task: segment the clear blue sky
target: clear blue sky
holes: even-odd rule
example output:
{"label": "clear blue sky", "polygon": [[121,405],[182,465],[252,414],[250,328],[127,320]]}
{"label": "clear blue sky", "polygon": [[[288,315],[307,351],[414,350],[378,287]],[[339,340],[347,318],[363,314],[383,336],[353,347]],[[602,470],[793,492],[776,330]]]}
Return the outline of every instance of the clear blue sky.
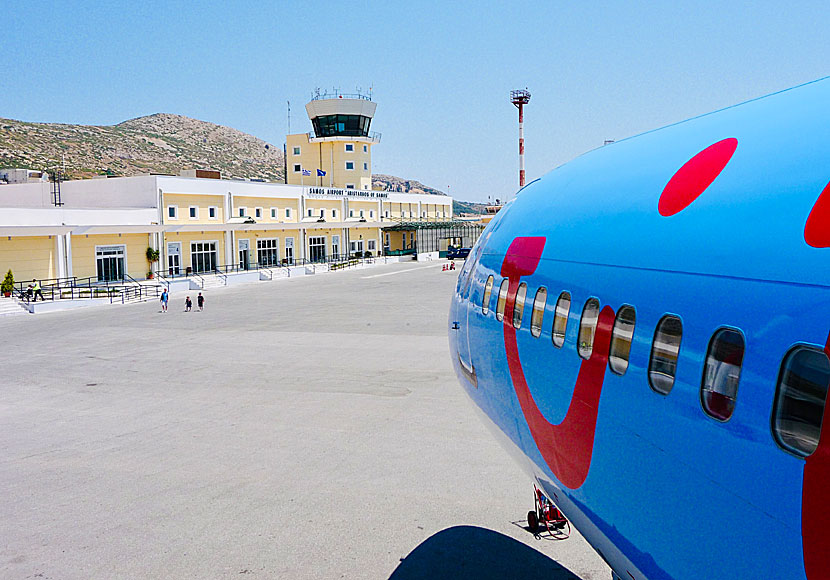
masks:
{"label": "clear blue sky", "polygon": [[175,113],[236,128],[281,145],[287,130],[286,100],[292,103],[292,132],[311,129],[303,107],[316,87],[350,90],[372,86],[378,107],[372,129],[383,133],[382,143],[374,148],[373,171],[419,180],[467,201],[509,196],[517,187],[517,113],[507,98],[511,89],[528,87],[533,95],[525,116],[527,179],[532,179],[609,139],[619,139],[830,74],[830,2],[825,1],[589,2],[342,2],[94,2],[79,0],[72,2],[21,2],[5,12],[0,40],[0,117],[43,122],[110,124],[157,112]]}

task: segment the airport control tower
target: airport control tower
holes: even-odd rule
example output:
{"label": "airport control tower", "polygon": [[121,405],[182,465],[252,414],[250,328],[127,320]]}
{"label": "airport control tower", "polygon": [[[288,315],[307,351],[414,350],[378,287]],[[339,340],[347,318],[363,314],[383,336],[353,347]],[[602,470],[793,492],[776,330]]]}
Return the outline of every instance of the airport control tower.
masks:
{"label": "airport control tower", "polygon": [[377,106],[370,96],[362,94],[344,94],[337,91],[329,93],[317,90],[305,108],[313,127],[313,132],[286,135],[286,161],[287,183],[351,189],[371,190],[371,147],[380,141],[380,134],[369,130]]}

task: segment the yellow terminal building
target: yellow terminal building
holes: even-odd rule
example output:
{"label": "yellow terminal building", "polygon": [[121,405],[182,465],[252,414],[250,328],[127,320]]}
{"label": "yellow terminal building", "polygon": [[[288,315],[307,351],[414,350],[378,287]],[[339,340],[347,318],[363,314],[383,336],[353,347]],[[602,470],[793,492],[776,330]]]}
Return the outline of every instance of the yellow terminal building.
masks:
{"label": "yellow terminal building", "polygon": [[[451,246],[471,246],[483,227],[454,219],[450,196],[377,191],[371,188],[371,148],[381,137],[369,131],[376,105],[366,97],[343,95],[312,99],[306,107],[314,132],[286,136],[286,184],[223,179],[217,170],[186,170],[180,175],[146,175],[54,182],[26,178],[23,183],[0,185],[0,278],[10,268],[17,282],[36,280],[88,285],[124,281],[134,284],[151,277],[170,289],[191,288],[195,277],[199,287],[214,284],[226,285],[273,277],[276,270],[301,273],[304,266],[335,268],[354,258],[437,259]],[[150,262],[148,249],[158,251],[158,259]]]}

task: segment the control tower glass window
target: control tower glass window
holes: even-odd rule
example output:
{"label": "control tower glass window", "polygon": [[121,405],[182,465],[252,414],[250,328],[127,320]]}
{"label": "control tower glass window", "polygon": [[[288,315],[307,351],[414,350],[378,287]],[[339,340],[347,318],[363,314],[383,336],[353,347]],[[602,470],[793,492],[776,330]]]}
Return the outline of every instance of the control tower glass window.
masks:
{"label": "control tower glass window", "polygon": [[312,121],[316,137],[347,136],[360,136],[364,137],[368,136],[371,118],[359,115],[328,115],[314,118]]}

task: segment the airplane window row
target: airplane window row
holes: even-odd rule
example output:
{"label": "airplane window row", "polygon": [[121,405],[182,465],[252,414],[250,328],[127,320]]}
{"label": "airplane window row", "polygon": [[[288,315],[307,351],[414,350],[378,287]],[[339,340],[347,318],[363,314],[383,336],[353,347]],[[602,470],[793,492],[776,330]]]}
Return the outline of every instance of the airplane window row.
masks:
{"label": "airplane window row", "polygon": [[[805,458],[815,451],[818,445],[830,377],[830,361],[824,351],[808,345],[797,345],[787,353],[781,365],[772,417],[772,430],[775,441],[785,450]],[[736,328],[723,327],[715,331],[708,345],[700,388],[700,402],[705,413],[716,421],[727,422],[734,413],[745,350],[745,340],[742,332]],[[654,332],[647,375],[650,387],[659,394],[668,395],[674,386],[683,330],[681,320],[677,315],[667,314],[660,319]],[[608,359],[609,369],[618,376],[627,372],[636,319],[635,307],[623,304],[617,312],[612,331]],[[600,310],[599,299],[591,297],[587,300],[583,308],[578,331],[577,350],[580,357],[587,360],[592,355]],[[554,347],[561,348],[564,344],[572,296],[564,290],[556,300],[551,336]],[[534,297],[530,319],[530,334],[536,338],[541,337],[548,292],[547,288],[539,287]],[[527,294],[527,285],[523,282],[518,285],[511,324],[517,329],[521,329]],[[498,290],[495,314],[497,320],[503,321],[507,302],[509,282],[505,277]],[[482,300],[482,313],[489,314],[495,276],[490,275],[485,284]]]}

